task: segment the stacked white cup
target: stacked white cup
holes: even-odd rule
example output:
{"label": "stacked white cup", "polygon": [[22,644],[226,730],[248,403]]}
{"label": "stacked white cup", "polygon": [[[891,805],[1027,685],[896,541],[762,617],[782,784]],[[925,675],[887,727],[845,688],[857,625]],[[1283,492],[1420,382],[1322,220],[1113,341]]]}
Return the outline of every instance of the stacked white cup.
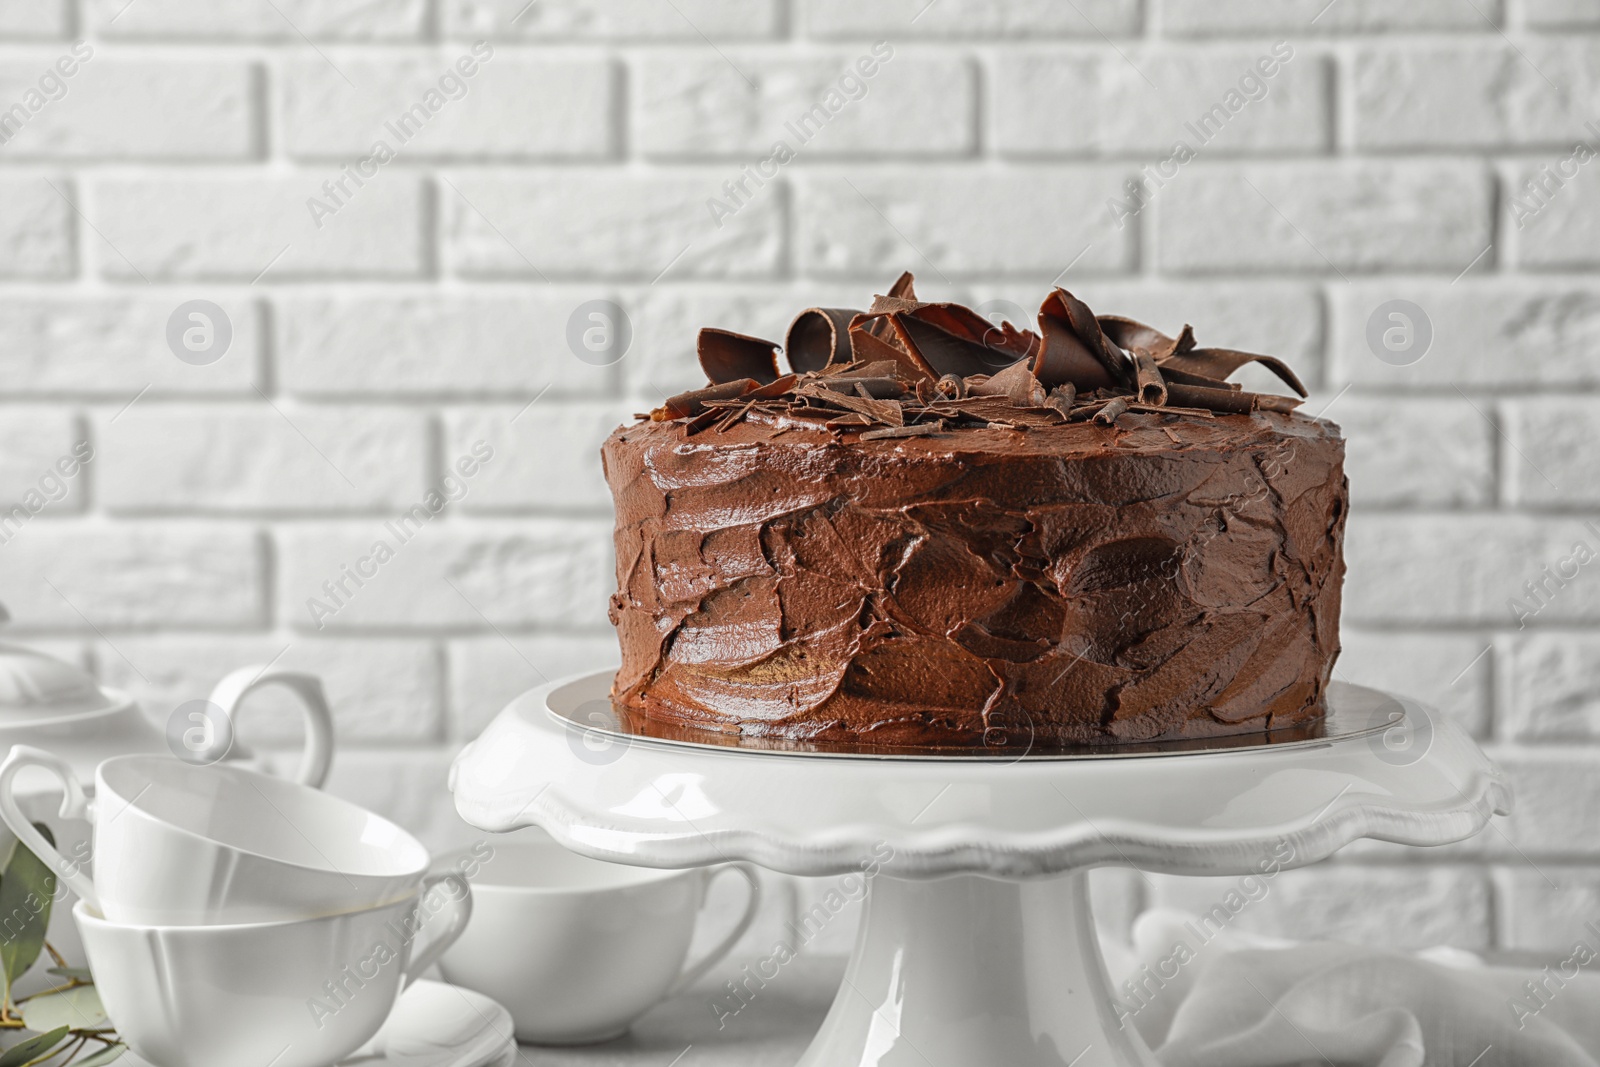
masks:
{"label": "stacked white cup", "polygon": [[[236,764],[194,765],[171,756],[116,756],[98,765],[92,802],[65,760],[40,749],[18,744],[0,766],[0,819],[80,897],[73,911],[101,1000],[120,1037],[144,1060],[171,1067],[327,1067],[359,1048],[380,1029],[403,988],[429,967],[464,931],[471,913],[470,887],[458,873],[426,877],[431,857],[415,837],[378,815],[318,790],[330,764],[331,726],[325,707],[313,713],[300,782],[284,780]],[[48,771],[64,783],[63,818],[85,818],[92,824],[91,856],[62,856],[27,818],[17,800],[17,777],[32,768]]]}

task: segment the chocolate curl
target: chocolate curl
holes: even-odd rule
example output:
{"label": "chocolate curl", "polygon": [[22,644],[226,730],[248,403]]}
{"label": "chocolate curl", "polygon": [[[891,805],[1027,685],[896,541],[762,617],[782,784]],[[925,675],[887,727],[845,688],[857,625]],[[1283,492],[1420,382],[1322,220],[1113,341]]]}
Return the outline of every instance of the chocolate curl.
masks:
{"label": "chocolate curl", "polygon": [[1132,350],[1134,355],[1138,397],[1141,404],[1160,407],[1166,403],[1168,394],[1167,386],[1154,358],[1146,348],[1138,347]]}
{"label": "chocolate curl", "polygon": [[1163,370],[1168,365],[1182,371],[1225,380],[1241,367],[1249,363],[1258,363],[1264,366],[1302,397],[1308,396],[1306,388],[1290,367],[1276,357],[1218,348],[1197,348],[1185,353],[1176,355],[1163,362]]}
{"label": "chocolate curl", "polygon": [[1069,418],[1076,399],[1076,388],[1069,382],[1050,390],[1044,405],[1059,412]]}
{"label": "chocolate curl", "polygon": [[950,332],[923,319],[919,312],[907,313],[892,313],[888,317],[903,343],[912,349],[938,374],[954,374],[965,377],[980,374],[989,374],[1014,363],[1017,357],[987,347],[980,343]]}
{"label": "chocolate curl", "polygon": [[931,422],[913,424],[902,426],[868,430],[860,434],[861,441],[870,440],[915,437],[932,435],[944,429],[943,420],[935,420]]}
{"label": "chocolate curl", "polygon": [[938,376],[921,357],[873,334],[866,326],[861,324],[859,320],[849,328],[849,334],[853,361],[866,363],[893,361],[900,370],[903,377],[913,382],[921,378],[936,380]]}
{"label": "chocolate curl", "polygon": [[1006,396],[1018,407],[1044,407],[1047,396],[1045,388],[1033,374],[1026,363],[1018,362],[990,378],[970,386],[973,395],[990,396]]}
{"label": "chocolate curl", "polygon": [[1032,360],[1032,373],[1048,388],[1071,381],[1081,392],[1123,384],[1125,375],[1120,366],[1123,357],[1103,334],[1088,308],[1065,291],[1057,288],[1044,300],[1038,315],[1041,343]]}
{"label": "chocolate curl", "polygon": [[659,422],[700,415],[707,411],[706,401],[735,399],[759,388],[761,383],[749,378],[745,378],[679,394],[665,400],[662,405],[651,413],[651,420]]}
{"label": "chocolate curl", "polygon": [[1179,370],[1170,363],[1162,364],[1158,362],[1163,378],[1169,384],[1174,383],[1219,389],[1238,390],[1242,388],[1238,383],[1231,383],[1223,380]]}
{"label": "chocolate curl", "polygon": [[1284,412],[1291,412],[1301,405],[1301,401],[1290,398],[1239,391],[1174,384],[1168,385],[1168,401],[1174,405],[1209,409],[1216,412],[1246,414],[1260,410]]}
{"label": "chocolate curl", "polygon": [[987,364],[987,371],[998,370],[1032,354],[1039,340],[1031,331],[1019,331],[1006,321],[997,326],[971,309],[955,303],[930,303],[921,305],[908,313],[912,318],[935,327],[985,350],[979,357]]}
{"label": "chocolate curl", "polygon": [[849,332],[851,323],[861,312],[850,309],[813,307],[800,312],[791,323],[786,334],[784,350],[790,369],[798,373],[817,371],[830,364],[850,361],[852,354]]}
{"label": "chocolate curl", "polygon": [[968,395],[968,387],[964,378],[956,375],[946,374],[939,379],[935,386],[935,394],[941,398],[952,399],[961,399]]}
{"label": "chocolate curl", "polygon": [[709,381],[718,385],[743,379],[753,379],[763,384],[775,381],[780,376],[776,360],[777,347],[775,343],[721,329],[703,328],[698,332],[697,351],[699,362]]}
{"label": "chocolate curl", "polygon": [[1128,411],[1129,403],[1128,399],[1122,396],[1111,398],[1093,417],[1093,421],[1098,424],[1108,426],[1114,424],[1117,418]]}
{"label": "chocolate curl", "polygon": [[879,315],[889,312],[901,312],[913,310],[921,306],[913,291],[913,275],[909,272],[903,272],[889,290],[887,295],[875,295],[869,314]]}
{"label": "chocolate curl", "polygon": [[874,399],[897,399],[905,395],[907,391],[903,382],[897,377],[866,377],[854,375],[840,375],[842,376],[818,379],[817,382],[824,387],[838,392],[862,394]]}

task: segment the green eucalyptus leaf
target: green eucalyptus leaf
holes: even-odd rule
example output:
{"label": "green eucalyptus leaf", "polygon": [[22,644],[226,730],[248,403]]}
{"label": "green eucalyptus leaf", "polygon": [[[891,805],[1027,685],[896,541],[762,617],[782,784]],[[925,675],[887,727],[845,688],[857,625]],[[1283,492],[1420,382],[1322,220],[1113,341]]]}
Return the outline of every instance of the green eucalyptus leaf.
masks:
{"label": "green eucalyptus leaf", "polygon": [[126,1045],[118,1043],[104,1048],[84,1059],[73,1061],[71,1067],[102,1067],[118,1059],[127,1049]]}
{"label": "green eucalyptus leaf", "polygon": [[84,967],[50,967],[47,972],[51,975],[86,983],[93,982],[93,976],[89,969]]}
{"label": "green eucalyptus leaf", "polygon": [[107,1018],[95,986],[87,985],[76,988],[29,998],[21,1006],[21,1016],[26,1029],[43,1032],[65,1025],[75,1030],[91,1030],[103,1028],[107,1023]]}
{"label": "green eucalyptus leaf", "polygon": [[0,1067],[22,1067],[43,1055],[67,1037],[70,1027],[61,1026],[46,1033],[39,1034],[13,1046],[0,1055]]}
{"label": "green eucalyptus leaf", "polygon": [[[19,845],[0,882],[0,970],[3,974],[7,999],[14,984],[36,961],[43,947],[57,880],[55,874],[27,848]],[[53,838],[42,824],[35,825],[53,845]],[[6,1067],[1,1058],[0,1067]]]}

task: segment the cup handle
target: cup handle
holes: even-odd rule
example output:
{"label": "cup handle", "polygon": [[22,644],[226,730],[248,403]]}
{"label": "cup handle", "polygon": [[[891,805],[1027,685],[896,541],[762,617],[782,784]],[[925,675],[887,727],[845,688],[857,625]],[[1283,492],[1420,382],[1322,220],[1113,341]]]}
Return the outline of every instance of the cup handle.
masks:
{"label": "cup handle", "polygon": [[209,697],[210,702],[220,707],[231,723],[235,718],[238,707],[247,695],[259,689],[275,685],[282,686],[295,694],[304,709],[306,725],[306,744],[296,781],[314,788],[322,788],[330,770],[334,746],[331,713],[321,681],[317,676],[300,672],[269,670],[262,666],[247,666],[231,673],[219,681]]}
{"label": "cup handle", "polygon": [[671,997],[688,988],[728,954],[747,931],[755,920],[762,898],[758,869],[752,863],[734,862],[711,869],[706,880],[707,887],[721,873],[735,873],[743,877],[749,888],[749,895],[743,915],[731,931],[700,960],[687,967],[667,990],[665,996]]}
{"label": "cup handle", "polygon": [[91,805],[81,784],[66,761],[49,752],[26,745],[15,745],[0,767],[0,817],[21,842],[65,880],[72,890],[94,910],[104,913],[92,881],[79,862],[66,860],[49,842],[23,813],[14,795],[16,776],[27,767],[35,766],[51,772],[63,782],[64,794],[59,814],[64,818],[91,819]]}
{"label": "cup handle", "polygon": [[449,928],[434,936],[413,955],[408,965],[402,988],[407,988],[433,965],[463,934],[470,920],[473,908],[470,883],[457,871],[430,877],[424,880],[418,902],[418,907],[432,889],[446,882],[455,884],[461,891],[461,897],[452,904]]}

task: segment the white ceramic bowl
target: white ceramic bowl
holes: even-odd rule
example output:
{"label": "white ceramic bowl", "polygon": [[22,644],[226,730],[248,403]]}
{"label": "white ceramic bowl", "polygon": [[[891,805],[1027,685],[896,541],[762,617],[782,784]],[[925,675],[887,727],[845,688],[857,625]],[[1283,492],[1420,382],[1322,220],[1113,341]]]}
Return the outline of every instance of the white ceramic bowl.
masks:
{"label": "white ceramic bowl", "polygon": [[[428,968],[465,928],[473,899],[464,879],[448,874],[409,898],[377,908],[305,921],[241,925],[173,926],[118,924],[101,917],[83,900],[73,912],[101,1000],[119,1035],[139,1057],[166,1067],[326,1067],[363,1045],[383,1025],[402,988]],[[432,913],[441,916],[417,938],[419,921]],[[414,940],[426,941],[416,952]]]}

